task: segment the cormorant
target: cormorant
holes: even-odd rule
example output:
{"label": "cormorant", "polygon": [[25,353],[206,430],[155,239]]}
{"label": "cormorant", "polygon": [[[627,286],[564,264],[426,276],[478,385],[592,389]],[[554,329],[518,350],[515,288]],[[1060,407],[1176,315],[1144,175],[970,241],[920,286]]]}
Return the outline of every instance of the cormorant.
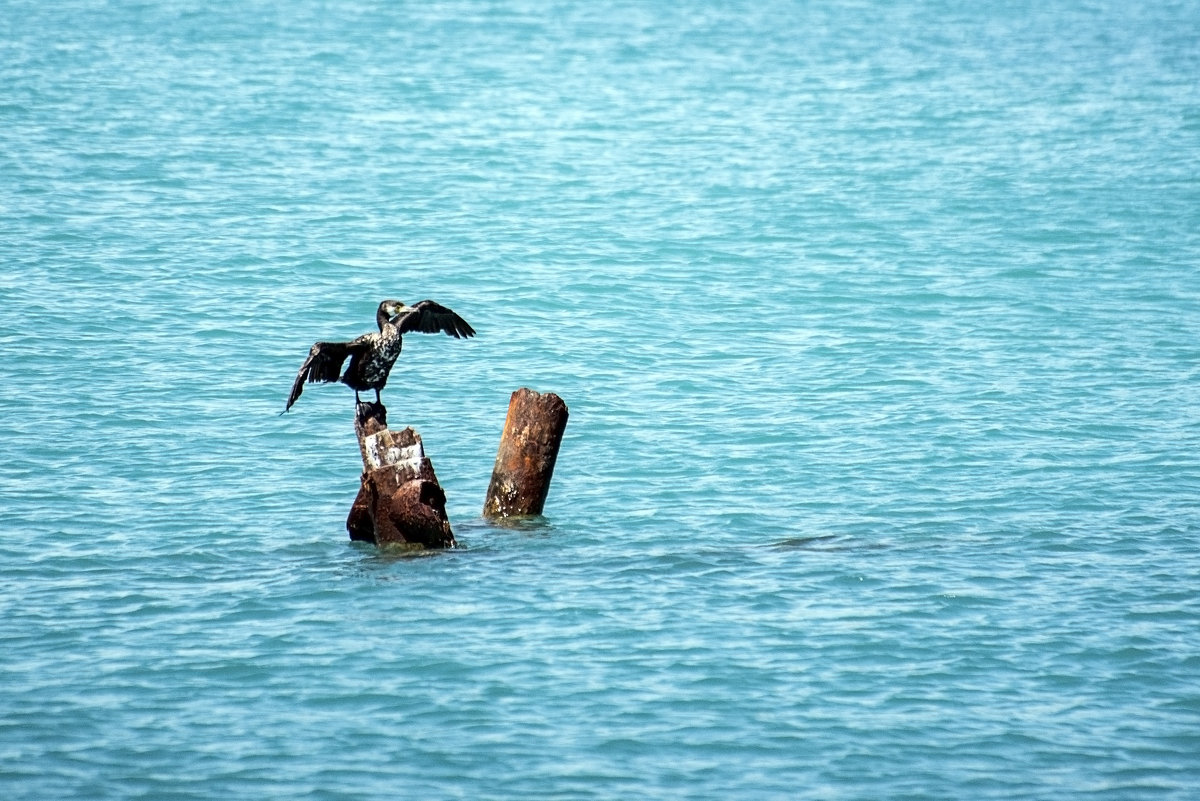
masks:
{"label": "cormorant", "polygon": [[[378,403],[380,390],[385,386],[391,369],[402,348],[402,335],[411,332],[434,333],[443,332],[456,338],[473,336],[475,332],[465,320],[449,309],[431,300],[424,300],[410,307],[397,300],[385,300],[379,304],[376,317],[379,331],[368,333],[348,342],[315,342],[298,372],[284,411],[288,411],[301,395],[305,382],[331,382],[340,381],[355,390],[356,402],[360,402],[359,392],[374,389]],[[348,356],[349,364],[343,374],[342,366]]]}

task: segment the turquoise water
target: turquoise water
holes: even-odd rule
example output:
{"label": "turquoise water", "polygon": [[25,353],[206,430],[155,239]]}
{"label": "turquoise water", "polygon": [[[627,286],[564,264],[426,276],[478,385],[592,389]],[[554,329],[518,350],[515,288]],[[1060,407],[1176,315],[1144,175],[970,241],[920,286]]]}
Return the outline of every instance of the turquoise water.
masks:
{"label": "turquoise water", "polygon": [[[1192,799],[1200,786],[1200,10],[1198,2],[591,2],[7,3],[0,14],[0,480],[0,797],[7,799]],[[392,424],[417,427],[437,468],[461,550],[404,559],[350,543],[343,527],[360,471],[348,388],[317,385],[280,417],[292,379],[311,342],[366,332],[381,298],[441,300],[479,330],[474,340],[411,336],[384,397]],[[572,411],[544,519],[504,529],[479,518],[510,392],[521,386],[560,393]]]}

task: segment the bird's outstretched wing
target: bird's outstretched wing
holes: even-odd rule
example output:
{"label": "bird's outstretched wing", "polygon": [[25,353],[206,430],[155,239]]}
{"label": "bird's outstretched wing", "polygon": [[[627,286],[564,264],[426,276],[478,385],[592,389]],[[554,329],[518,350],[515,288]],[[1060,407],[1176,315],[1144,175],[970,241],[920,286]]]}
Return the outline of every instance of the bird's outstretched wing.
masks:
{"label": "bird's outstretched wing", "polygon": [[456,338],[475,336],[475,331],[464,319],[451,310],[431,300],[424,300],[402,312],[392,320],[402,334],[410,332],[433,333],[443,332]]}
{"label": "bird's outstretched wing", "polygon": [[339,379],[343,363],[347,356],[366,346],[356,339],[350,342],[318,342],[312,345],[308,355],[297,374],[284,412],[288,411],[301,395],[305,382],[335,382]]}

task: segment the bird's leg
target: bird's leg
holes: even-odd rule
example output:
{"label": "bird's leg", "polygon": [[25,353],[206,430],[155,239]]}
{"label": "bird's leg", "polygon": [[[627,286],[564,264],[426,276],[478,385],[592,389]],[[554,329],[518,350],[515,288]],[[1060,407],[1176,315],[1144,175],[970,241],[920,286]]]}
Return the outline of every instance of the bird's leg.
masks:
{"label": "bird's leg", "polygon": [[376,403],[380,405],[381,405],[381,401],[379,389],[377,388],[375,389],[376,399]]}
{"label": "bird's leg", "polygon": [[360,404],[361,404],[361,400],[359,396],[359,391],[355,391],[356,402],[356,406]]}

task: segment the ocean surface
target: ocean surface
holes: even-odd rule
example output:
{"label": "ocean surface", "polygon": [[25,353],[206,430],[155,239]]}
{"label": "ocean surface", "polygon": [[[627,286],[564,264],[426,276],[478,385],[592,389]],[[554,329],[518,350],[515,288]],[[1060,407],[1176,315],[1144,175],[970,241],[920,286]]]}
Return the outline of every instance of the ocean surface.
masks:
{"label": "ocean surface", "polygon": [[[4,0],[0,23],[0,799],[51,799],[863,799],[1196,799],[1200,793],[1200,3],[1102,0],[834,2],[367,2],[44,2]],[[438,299],[478,329],[471,341],[411,334],[383,397],[393,426],[417,428],[445,489],[459,549],[416,559],[349,542],[344,523],[360,477],[350,389],[312,385],[288,415],[279,414],[310,343],[366,333],[381,299]],[[562,396],[571,413],[544,517],[495,526],[480,515],[511,391],[523,386]]]}

